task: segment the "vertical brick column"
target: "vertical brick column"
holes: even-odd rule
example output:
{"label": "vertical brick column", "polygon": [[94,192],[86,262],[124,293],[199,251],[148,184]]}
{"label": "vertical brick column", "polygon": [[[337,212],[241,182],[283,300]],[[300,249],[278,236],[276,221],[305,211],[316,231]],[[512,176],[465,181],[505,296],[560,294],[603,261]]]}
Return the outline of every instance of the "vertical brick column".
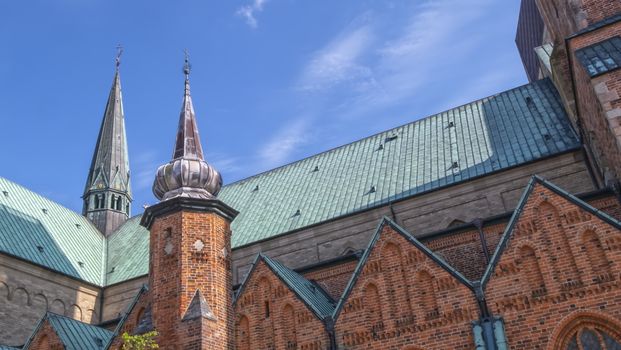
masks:
{"label": "vertical brick column", "polygon": [[238,212],[216,199],[196,199],[177,196],[146,209],[141,224],[150,230],[150,264],[149,285],[152,304],[152,316],[154,328],[159,332],[158,343],[161,349],[234,349],[234,318],[232,307],[231,242],[230,223]]}

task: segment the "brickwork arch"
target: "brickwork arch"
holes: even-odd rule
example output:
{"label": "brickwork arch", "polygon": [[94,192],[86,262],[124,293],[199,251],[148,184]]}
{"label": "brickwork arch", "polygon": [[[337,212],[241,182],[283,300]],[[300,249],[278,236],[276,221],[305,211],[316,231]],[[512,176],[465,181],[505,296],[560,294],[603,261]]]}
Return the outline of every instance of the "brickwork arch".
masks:
{"label": "brickwork arch", "polygon": [[[559,281],[561,290],[572,288],[573,286],[581,284],[580,277],[575,257],[575,253],[572,251],[568,236],[568,232],[564,229],[558,208],[545,199],[536,207],[537,217],[537,226],[542,232],[547,241],[555,232],[562,231],[558,239],[551,240],[552,244],[548,248],[552,257],[552,262]],[[568,265],[563,265],[555,264],[554,261],[560,261],[565,257],[568,259]]]}
{"label": "brickwork arch", "polygon": [[237,330],[236,339],[237,346],[236,347],[237,350],[250,350],[251,348],[250,323],[248,317],[244,315],[240,315],[238,323],[236,329]]}
{"label": "brickwork arch", "polygon": [[56,299],[51,303],[49,311],[50,309],[50,311],[60,315],[65,315],[66,311],[66,307],[64,302],[63,301],[59,299]]}
{"label": "brickwork arch", "polygon": [[436,318],[439,316],[439,312],[434,285],[434,277],[426,270],[420,270],[416,273],[415,284],[418,295],[418,301],[422,312],[421,313],[427,320]]}
{"label": "brickwork arch", "polygon": [[517,250],[518,254],[518,265],[521,274],[527,282],[533,296],[540,296],[547,293],[546,284],[539,260],[540,255],[537,252],[530,244],[522,244]]}
{"label": "brickwork arch", "polygon": [[582,246],[587,255],[587,256],[593,276],[610,273],[610,265],[604,248],[599,236],[597,235],[595,231],[589,229],[582,233],[581,238]]}
{"label": "brickwork arch", "polygon": [[15,289],[14,289],[12,293],[11,292],[11,297],[10,299],[12,303],[17,304],[23,306],[27,306],[31,305],[30,296],[28,292],[23,288],[19,287]]}
{"label": "brickwork arch", "polygon": [[282,309],[281,314],[281,323],[283,330],[283,337],[286,350],[294,349],[298,349],[297,342],[297,331],[296,322],[295,311],[291,304],[287,303]]}
{"label": "brickwork arch", "polygon": [[387,287],[384,291],[385,292],[383,305],[385,306],[386,317],[390,319],[395,319],[411,313],[411,308],[408,284],[404,267],[404,256],[403,251],[397,242],[388,239],[382,246],[380,252],[380,260],[382,264],[382,277],[384,281],[383,285]]}
{"label": "brickwork arch", "polygon": [[74,304],[73,303],[70,307],[68,316],[74,319],[81,321],[83,320],[83,315],[82,310],[78,305]]}
{"label": "brickwork arch", "polygon": [[[551,335],[546,350],[568,350],[575,346],[575,349],[587,349],[582,344],[589,341],[599,342],[602,350],[614,350],[621,347],[621,322],[617,319],[605,313],[593,311],[576,311],[563,319]],[[595,337],[597,339],[588,339]],[[580,347],[577,343],[581,343]]]}
{"label": "brickwork arch", "polygon": [[383,321],[383,309],[381,299],[381,294],[378,287],[375,283],[368,283],[364,289],[364,302],[363,304],[366,312],[366,316],[371,323],[379,323]]}
{"label": "brickwork arch", "polygon": [[5,283],[1,281],[0,282],[0,298],[3,298],[7,300],[9,299],[9,294],[10,290],[8,285]]}

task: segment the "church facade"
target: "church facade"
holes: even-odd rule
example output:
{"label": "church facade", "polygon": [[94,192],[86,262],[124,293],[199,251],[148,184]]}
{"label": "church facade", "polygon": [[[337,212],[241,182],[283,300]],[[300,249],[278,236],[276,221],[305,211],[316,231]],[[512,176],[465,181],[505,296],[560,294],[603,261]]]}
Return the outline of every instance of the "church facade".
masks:
{"label": "church facade", "polygon": [[133,217],[130,173],[118,61],[84,191],[82,214],[74,212],[0,176],[0,345],[0,349],[121,349],[121,333],[140,334],[156,330],[160,349],[488,349],[621,349],[621,68],[621,2],[608,0],[522,0],[516,40],[529,83],[224,186],[217,170],[205,160],[192,99],[187,60],[182,107],[171,161],[154,170],[153,191],[159,202]]}

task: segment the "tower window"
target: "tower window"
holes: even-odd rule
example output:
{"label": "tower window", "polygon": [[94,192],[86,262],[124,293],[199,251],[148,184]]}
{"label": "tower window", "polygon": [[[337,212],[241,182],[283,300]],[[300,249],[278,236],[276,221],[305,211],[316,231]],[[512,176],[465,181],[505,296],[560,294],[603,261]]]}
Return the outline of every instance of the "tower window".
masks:
{"label": "tower window", "polygon": [[130,210],[130,206],[128,202],[125,207],[125,211],[127,215],[128,214],[129,216]]}
{"label": "tower window", "polygon": [[105,194],[101,194],[99,206],[99,208],[104,208],[106,207],[105,202]]}
{"label": "tower window", "polygon": [[115,201],[116,199],[115,195],[111,195],[110,207],[111,209],[115,209]]}
{"label": "tower window", "polygon": [[121,211],[122,207],[122,197],[120,196],[119,195],[116,199],[116,210]]}
{"label": "tower window", "polygon": [[96,196],[92,197],[94,202],[93,205],[94,209],[99,209],[99,195],[94,195]]}
{"label": "tower window", "polygon": [[265,301],[265,318],[269,318],[270,316],[270,310],[269,301]]}

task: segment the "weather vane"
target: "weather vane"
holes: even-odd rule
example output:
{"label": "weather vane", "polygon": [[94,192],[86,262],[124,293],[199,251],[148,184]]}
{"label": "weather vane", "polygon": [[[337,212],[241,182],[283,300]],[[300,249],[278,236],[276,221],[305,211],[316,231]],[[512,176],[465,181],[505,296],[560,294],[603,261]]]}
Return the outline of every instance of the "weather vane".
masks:
{"label": "weather vane", "polygon": [[117,68],[117,70],[120,65],[120,62],[121,56],[123,52],[123,48],[121,44],[118,44],[116,48],[117,50],[117,54],[115,59],[115,63]]}
{"label": "weather vane", "polygon": [[191,66],[189,62],[189,53],[188,49],[184,49],[185,60],[184,63],[183,71],[187,79],[189,78],[190,70],[191,70]]}

